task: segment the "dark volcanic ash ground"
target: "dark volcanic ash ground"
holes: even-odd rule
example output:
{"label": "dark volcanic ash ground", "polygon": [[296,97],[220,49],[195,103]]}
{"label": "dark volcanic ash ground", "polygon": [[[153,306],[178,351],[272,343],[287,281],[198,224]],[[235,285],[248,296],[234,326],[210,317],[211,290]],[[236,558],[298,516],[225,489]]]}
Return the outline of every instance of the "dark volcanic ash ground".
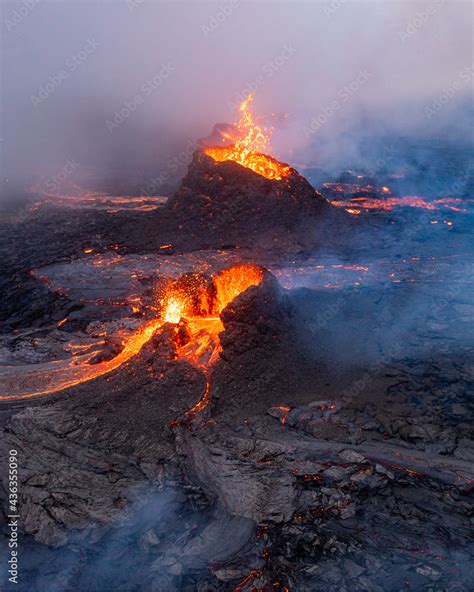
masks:
{"label": "dark volcanic ash ground", "polygon": [[473,355],[472,212],[448,212],[452,226],[442,223],[448,214],[411,208],[351,216],[323,199],[296,172],[283,187],[233,163],[217,164],[198,152],[179,190],[167,205],[152,212],[110,212],[43,207],[14,223],[5,223],[2,244],[2,382],[18,374],[26,384],[36,365],[69,358],[72,345],[100,352],[100,333],[108,333],[107,355],[114,356],[119,338],[150,316],[155,286],[159,279],[197,270],[210,272],[240,261],[252,261],[269,269],[262,284],[248,288],[222,311],[221,356],[211,373],[210,403],[192,419],[186,413],[201,398],[206,378],[201,370],[178,358],[170,326],[163,327],[135,356],[111,373],[46,397],[2,401],[2,458],[14,447],[20,459],[20,503],[23,582],[14,589],[31,592],[80,590],[221,591],[418,590],[467,592],[473,588]]}

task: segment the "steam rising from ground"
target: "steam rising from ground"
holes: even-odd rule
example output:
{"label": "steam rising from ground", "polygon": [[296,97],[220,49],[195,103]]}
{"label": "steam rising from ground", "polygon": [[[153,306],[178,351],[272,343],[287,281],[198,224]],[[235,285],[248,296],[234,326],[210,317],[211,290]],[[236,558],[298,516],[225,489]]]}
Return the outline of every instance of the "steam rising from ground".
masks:
{"label": "steam rising from ground", "polygon": [[235,120],[235,107],[249,90],[256,90],[256,111],[268,114],[277,131],[273,144],[274,155],[297,165],[301,162],[326,164],[363,156],[362,138],[389,133],[443,135],[444,139],[469,140],[466,101],[472,86],[470,2],[406,2],[257,2],[194,3],[129,0],[111,3],[63,3],[33,0],[3,4],[3,102],[4,110],[2,196],[9,198],[41,177],[51,180],[69,163],[76,163],[74,175],[121,183],[160,187],[174,181],[188,161],[196,139],[208,134],[214,122]]}
{"label": "steam rising from ground", "polygon": [[[98,532],[91,528],[78,531],[76,540],[67,548],[51,548],[23,540],[24,575],[18,587],[19,592],[63,592],[75,590],[87,590],[97,592],[139,589],[165,590],[170,592],[184,589],[184,582],[193,570],[205,570],[210,560],[220,561],[228,559],[242,547],[254,533],[254,527],[250,520],[229,516],[221,511],[195,511],[184,502],[185,497],[179,489],[168,487],[161,490],[149,487],[140,487],[134,493],[135,501],[127,505],[114,523]],[[234,532],[233,541],[222,542],[230,526]],[[181,575],[183,587],[176,582],[176,575]],[[7,579],[2,565],[0,581]]]}

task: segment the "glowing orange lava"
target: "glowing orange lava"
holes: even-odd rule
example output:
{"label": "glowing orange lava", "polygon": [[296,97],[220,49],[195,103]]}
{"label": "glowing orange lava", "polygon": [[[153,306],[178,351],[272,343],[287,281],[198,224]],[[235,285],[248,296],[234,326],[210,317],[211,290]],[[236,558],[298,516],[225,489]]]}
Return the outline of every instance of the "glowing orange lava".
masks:
{"label": "glowing orange lava", "polygon": [[219,334],[224,329],[220,316],[223,309],[238,295],[251,286],[258,285],[262,280],[264,271],[252,264],[239,264],[223,270],[217,274],[206,284],[202,276],[195,274],[186,278],[186,282],[171,283],[162,300],[161,314],[156,318],[146,321],[127,338],[121,352],[112,359],[94,364],[89,363],[96,355],[97,351],[78,354],[71,359],[56,361],[24,367],[11,367],[0,375],[0,399],[18,399],[51,394],[93,379],[113,371],[139,353],[143,347],[165,323],[177,324],[182,321],[186,324],[188,339],[185,344],[176,344],[178,358],[186,360],[204,372],[206,380],[206,388],[203,397],[191,411],[198,412],[205,406],[210,391],[209,370],[218,359],[220,350]]}
{"label": "glowing orange lava", "polygon": [[178,323],[183,315],[185,311],[185,301],[175,295],[171,294],[167,299],[162,315],[165,322],[174,323]]}
{"label": "glowing orange lava", "polygon": [[214,282],[217,292],[217,310],[219,314],[234,298],[251,286],[259,285],[263,278],[263,274],[262,269],[252,264],[239,264],[223,270],[214,277]]}
{"label": "glowing orange lava", "polygon": [[241,293],[251,286],[259,285],[263,278],[263,270],[254,264],[242,263],[223,269],[213,276],[211,285],[206,285],[203,281],[203,277],[198,274],[190,274],[169,285],[161,302],[162,306],[161,316],[166,322],[177,323],[181,318],[191,320],[210,318],[218,318],[224,308]]}
{"label": "glowing orange lava", "polygon": [[203,149],[205,153],[218,162],[227,161],[234,161],[252,170],[263,177],[274,180],[280,180],[284,177],[289,175],[291,168],[262,153],[268,149],[270,137],[269,133],[255,123],[248,107],[254,98],[254,94],[250,94],[241,104],[239,108],[241,115],[239,120],[236,126],[239,133],[234,145],[222,147],[207,147]]}
{"label": "glowing orange lava", "polygon": [[[432,211],[442,209],[446,209],[459,212],[465,212],[466,210],[459,206],[471,203],[471,201],[458,198],[445,198],[435,199],[430,201],[423,197],[411,195],[410,196],[381,198],[355,197],[347,201],[330,200],[331,205],[338,207],[343,207],[348,212],[352,214],[359,214],[361,210],[359,208],[366,210],[381,210],[390,211],[397,207],[409,207],[426,209]],[[352,205],[357,205],[357,209],[348,208]]]}
{"label": "glowing orange lava", "polygon": [[[263,273],[262,269],[252,264],[238,264],[222,270],[213,277],[211,285],[205,286],[200,276],[192,275],[187,277],[184,283],[178,280],[177,284],[168,291],[163,301],[163,308],[162,317],[169,322],[175,323],[185,321],[189,339],[185,344],[178,347],[178,359],[185,359],[203,372],[206,382],[205,390],[201,398],[184,416],[188,419],[200,413],[206,406],[209,400],[211,388],[210,373],[211,369],[218,359],[221,348],[219,335],[224,329],[220,316],[221,311],[240,294],[252,286],[258,285],[263,280]],[[171,424],[178,425],[179,421],[174,420]]]}

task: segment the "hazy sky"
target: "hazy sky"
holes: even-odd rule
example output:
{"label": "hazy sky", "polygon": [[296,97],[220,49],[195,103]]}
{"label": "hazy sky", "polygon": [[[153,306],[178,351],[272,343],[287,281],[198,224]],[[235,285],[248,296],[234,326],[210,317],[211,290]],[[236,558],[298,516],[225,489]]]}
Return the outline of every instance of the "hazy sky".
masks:
{"label": "hazy sky", "polygon": [[256,89],[255,109],[261,114],[288,114],[274,140],[275,150],[287,156],[292,150],[313,142],[324,129],[325,133],[346,119],[386,109],[401,126],[415,124],[422,129],[431,127],[472,90],[472,3],[453,0],[428,2],[390,1],[272,2],[268,1],[166,2],[155,0],[65,1],[29,0],[3,4],[2,81],[3,164],[11,174],[33,174],[71,158],[101,167],[148,164],[173,154],[190,140],[208,133],[216,121],[233,121],[235,100],[251,88]]}

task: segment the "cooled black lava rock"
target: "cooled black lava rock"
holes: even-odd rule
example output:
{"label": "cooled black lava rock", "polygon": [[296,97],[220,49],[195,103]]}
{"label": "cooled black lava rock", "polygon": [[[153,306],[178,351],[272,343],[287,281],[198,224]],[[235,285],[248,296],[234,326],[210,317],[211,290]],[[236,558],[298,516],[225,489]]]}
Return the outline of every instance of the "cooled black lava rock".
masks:
{"label": "cooled black lava rock", "polygon": [[256,413],[263,412],[272,404],[283,404],[291,400],[307,397],[314,387],[316,376],[321,370],[314,356],[309,356],[302,346],[302,336],[308,331],[290,300],[288,291],[282,288],[272,274],[265,272],[262,282],[249,288],[238,296],[222,311],[221,316],[225,330],[219,335],[222,347],[221,359],[214,370],[212,395],[214,416],[231,421],[239,421]]}
{"label": "cooled black lava rock", "polygon": [[221,356],[224,359],[231,359],[254,348],[274,348],[289,329],[290,319],[293,311],[285,294],[272,274],[265,272],[264,279],[259,285],[251,287],[238,296],[222,311],[221,316],[225,329],[220,335],[220,339],[223,349]]}
{"label": "cooled black lava rock", "polygon": [[193,159],[179,189],[169,202],[166,207],[176,220],[181,232],[194,236],[206,234],[208,242],[247,244],[261,239],[267,231],[278,231],[279,240],[291,234],[297,234],[307,241],[310,236],[307,230],[323,217],[338,215],[324,198],[295,170],[290,167],[290,174],[280,180],[268,179],[233,161],[217,162],[199,149],[194,154]]}

